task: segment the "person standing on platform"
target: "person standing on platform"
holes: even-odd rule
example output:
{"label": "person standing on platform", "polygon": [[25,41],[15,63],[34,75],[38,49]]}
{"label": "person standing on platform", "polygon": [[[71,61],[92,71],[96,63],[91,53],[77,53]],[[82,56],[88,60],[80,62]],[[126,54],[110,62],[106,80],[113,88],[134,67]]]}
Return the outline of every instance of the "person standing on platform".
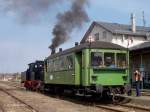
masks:
{"label": "person standing on platform", "polygon": [[135,80],[136,86],[136,96],[141,96],[140,86],[141,80],[142,82],[142,77],[139,71],[137,69],[134,73]]}

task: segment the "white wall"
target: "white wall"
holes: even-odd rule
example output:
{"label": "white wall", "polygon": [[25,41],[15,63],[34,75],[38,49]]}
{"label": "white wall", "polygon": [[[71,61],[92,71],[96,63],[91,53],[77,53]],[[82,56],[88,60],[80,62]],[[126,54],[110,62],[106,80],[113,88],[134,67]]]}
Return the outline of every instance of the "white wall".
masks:
{"label": "white wall", "polygon": [[[93,29],[89,35],[89,36],[93,38],[92,40],[95,40],[95,34],[98,33],[99,33],[99,40],[101,41],[110,42],[120,45],[124,47],[128,47],[128,48],[144,42],[145,42],[145,38],[143,37],[136,37],[130,36],[130,38],[127,37],[129,36],[123,35],[125,36],[121,35],[115,35],[110,32],[99,26],[95,25]],[[106,31],[107,32],[106,36],[107,34],[106,38],[103,38],[103,32]],[[131,39],[130,39],[131,37],[133,41],[131,43]],[[88,39],[87,37],[87,39],[86,42]],[[128,44],[129,42],[129,46]]]}
{"label": "white wall", "polygon": [[132,47],[141,43],[145,42],[145,38],[143,37],[138,37],[132,36],[128,37],[127,35],[126,39],[124,34],[124,36],[122,35],[113,35],[112,43],[114,43],[120,45],[124,47],[129,47],[127,48]]}

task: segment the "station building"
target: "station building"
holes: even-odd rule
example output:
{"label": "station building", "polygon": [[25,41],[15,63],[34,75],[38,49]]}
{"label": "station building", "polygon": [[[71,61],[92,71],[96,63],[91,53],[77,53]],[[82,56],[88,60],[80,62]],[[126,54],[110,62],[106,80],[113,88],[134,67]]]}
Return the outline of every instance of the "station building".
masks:
{"label": "station building", "polygon": [[139,69],[143,76],[143,87],[145,88],[149,88],[150,90],[150,27],[138,26],[136,26],[135,21],[134,15],[132,15],[131,18],[131,24],[129,25],[115,23],[101,22],[97,22],[95,21],[92,23],[82,39],[80,43],[83,44],[81,43],[89,42],[89,38],[91,42],[94,41],[102,41],[109,42],[113,43],[118,44],[129,49],[130,53],[130,71],[131,81],[134,82],[133,77],[133,75],[132,75],[135,69]]}
{"label": "station building", "polygon": [[[143,81],[142,88],[147,89],[147,88],[150,89],[150,42],[144,42],[140,44],[130,48],[130,69],[131,67],[130,74],[131,74],[136,70],[134,69],[138,69],[140,70],[143,77]],[[133,80],[133,75],[132,78]]]}

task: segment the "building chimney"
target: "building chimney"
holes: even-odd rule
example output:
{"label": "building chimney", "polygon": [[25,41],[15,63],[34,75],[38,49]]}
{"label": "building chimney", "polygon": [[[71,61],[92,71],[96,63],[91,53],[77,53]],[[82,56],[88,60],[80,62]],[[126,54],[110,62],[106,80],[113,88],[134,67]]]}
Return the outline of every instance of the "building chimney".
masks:
{"label": "building chimney", "polygon": [[59,52],[62,52],[62,48],[59,48]]}
{"label": "building chimney", "polygon": [[75,42],[75,46],[78,46],[80,44],[77,42]]}
{"label": "building chimney", "polygon": [[135,33],[136,31],[136,23],[135,14],[131,13],[131,24],[132,32]]}

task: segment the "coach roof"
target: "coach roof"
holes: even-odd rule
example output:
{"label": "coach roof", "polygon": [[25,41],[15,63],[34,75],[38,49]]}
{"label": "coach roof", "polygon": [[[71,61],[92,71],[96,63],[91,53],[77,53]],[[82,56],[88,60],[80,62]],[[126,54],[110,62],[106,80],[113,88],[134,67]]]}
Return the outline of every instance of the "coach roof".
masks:
{"label": "coach roof", "polygon": [[89,48],[98,49],[98,48],[101,49],[107,49],[122,50],[126,50],[126,48],[119,45],[108,42],[98,41],[98,42],[84,43],[69,49],[56,53],[49,56],[51,58],[52,58],[62,55],[73,52],[77,52],[82,50],[83,49]]}

